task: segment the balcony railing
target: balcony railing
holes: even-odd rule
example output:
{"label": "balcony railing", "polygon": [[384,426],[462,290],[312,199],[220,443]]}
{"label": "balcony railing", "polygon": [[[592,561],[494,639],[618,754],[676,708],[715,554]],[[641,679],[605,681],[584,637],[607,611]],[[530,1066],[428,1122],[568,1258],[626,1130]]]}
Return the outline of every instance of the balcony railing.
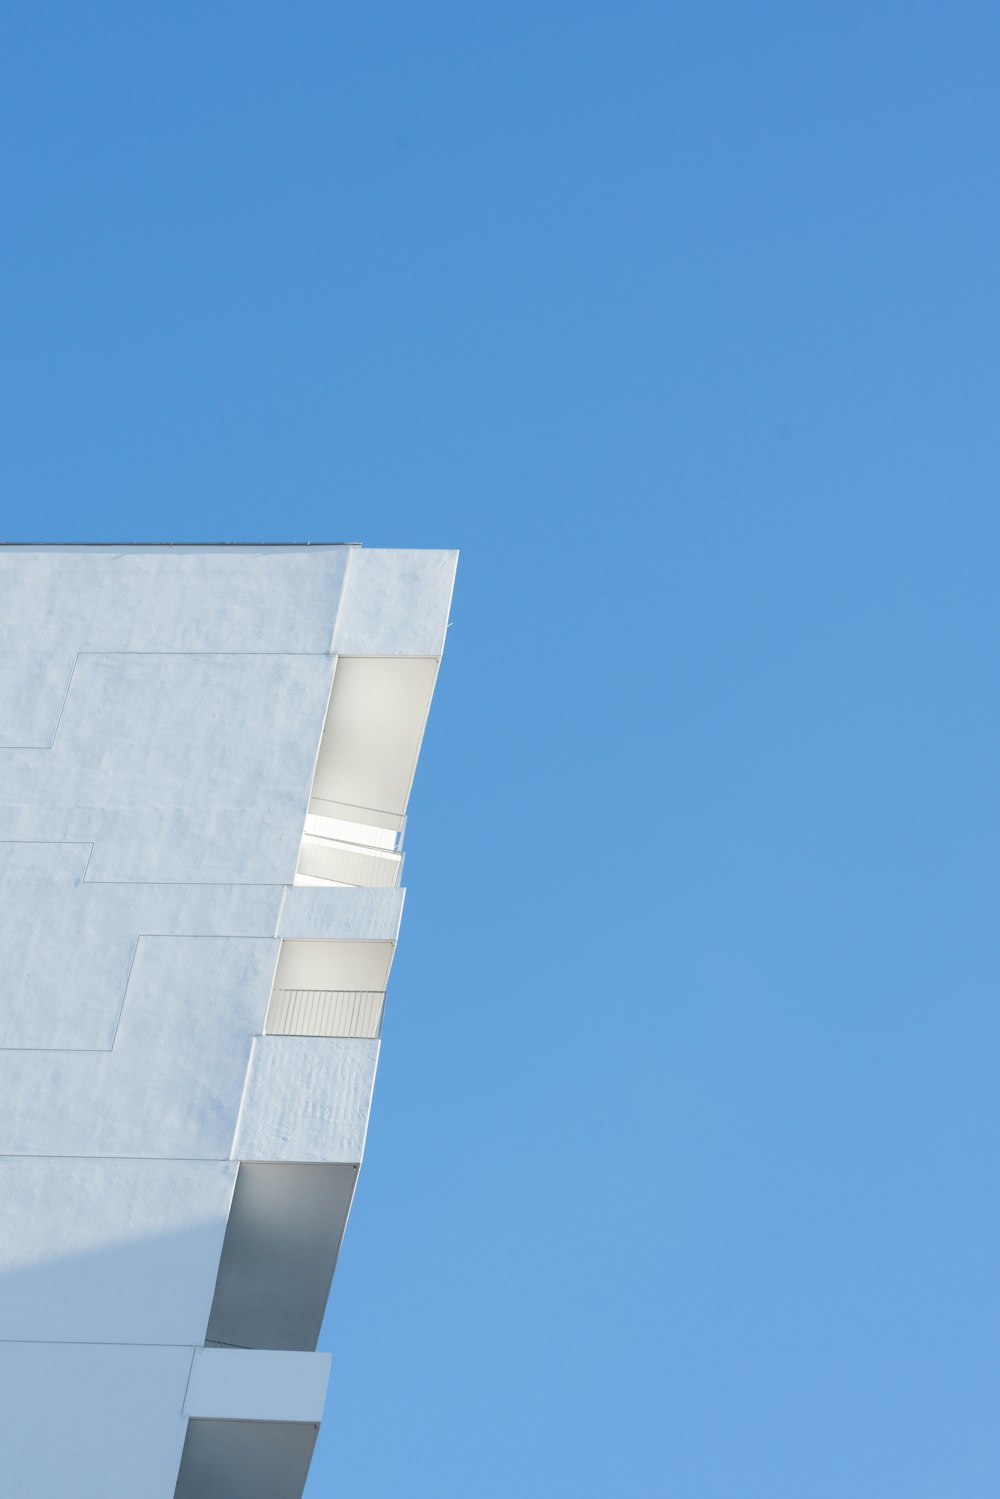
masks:
{"label": "balcony railing", "polygon": [[297,867],[298,875],[322,883],[380,888],[392,888],[398,884],[402,858],[400,854],[369,850],[365,847],[322,838],[306,836],[303,840]]}
{"label": "balcony railing", "polygon": [[405,818],[368,809],[354,807],[313,798],[305,823],[305,830],[298,861],[296,883],[314,883],[389,888],[398,885],[403,859],[401,847]]}
{"label": "balcony railing", "polygon": [[384,991],[301,989],[282,988],[273,990],[265,1028],[266,1033],[276,1035],[376,1039],[380,1033],[385,995]]}

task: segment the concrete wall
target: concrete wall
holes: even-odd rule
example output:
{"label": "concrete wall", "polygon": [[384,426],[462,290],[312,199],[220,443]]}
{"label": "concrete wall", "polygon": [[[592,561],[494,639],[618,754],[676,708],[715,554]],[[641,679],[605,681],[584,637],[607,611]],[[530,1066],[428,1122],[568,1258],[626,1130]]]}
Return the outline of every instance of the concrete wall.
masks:
{"label": "concrete wall", "polygon": [[[239,1225],[252,1217],[258,1281],[271,1201],[287,1216],[309,1162],[354,1170],[361,1161],[379,1042],[262,1035],[282,940],[395,943],[403,903],[401,890],[291,888],[338,654],[440,657],[447,621],[455,554],[375,552],[344,548],[65,548],[0,548],[0,1395],[4,1409],[0,1494],[38,1499],[173,1499],[189,1419],[199,1426],[185,1458],[183,1494],[197,1496],[205,1467],[239,1453],[291,1496],[300,1491],[327,1365],[308,1349],[277,1354],[203,1353],[225,1241],[228,1263],[244,1264]],[[253,1215],[229,1222],[240,1160],[297,1167],[253,1195]],[[328,1264],[318,1256],[311,1295],[325,1294],[337,1245]],[[335,1211],[341,1233],[350,1201],[350,1174]],[[282,1368],[297,1371],[284,1405]],[[190,1393],[194,1358],[207,1361]],[[280,1326],[280,1299],[268,1325]]]}

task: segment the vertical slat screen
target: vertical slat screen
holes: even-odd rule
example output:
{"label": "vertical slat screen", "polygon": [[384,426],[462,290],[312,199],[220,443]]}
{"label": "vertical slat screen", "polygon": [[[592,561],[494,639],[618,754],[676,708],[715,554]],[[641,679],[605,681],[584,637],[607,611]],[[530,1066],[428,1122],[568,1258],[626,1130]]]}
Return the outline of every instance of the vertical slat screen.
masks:
{"label": "vertical slat screen", "polygon": [[265,1030],[268,1034],[373,1039],[379,1036],[385,995],[383,991],[337,991],[313,989],[275,989],[272,994]]}

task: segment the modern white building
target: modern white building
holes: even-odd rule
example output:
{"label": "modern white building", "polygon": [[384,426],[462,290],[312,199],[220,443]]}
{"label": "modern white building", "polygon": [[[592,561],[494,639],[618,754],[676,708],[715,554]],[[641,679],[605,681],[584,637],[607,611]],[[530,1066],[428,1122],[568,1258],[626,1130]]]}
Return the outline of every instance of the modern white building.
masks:
{"label": "modern white building", "polygon": [[0,551],[0,1488],[3,1499],[290,1499],[301,1495],[324,1403],[330,1357],[315,1348],[364,1150],[387,984],[402,911],[401,850],[407,801],[444,643],[456,560],[454,552],[368,550],[353,546],[100,546],[4,546]]}

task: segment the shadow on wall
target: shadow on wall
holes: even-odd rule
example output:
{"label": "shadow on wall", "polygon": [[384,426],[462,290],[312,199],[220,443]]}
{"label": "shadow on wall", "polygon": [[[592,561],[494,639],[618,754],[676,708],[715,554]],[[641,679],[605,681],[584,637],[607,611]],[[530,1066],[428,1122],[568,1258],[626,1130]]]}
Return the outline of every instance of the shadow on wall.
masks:
{"label": "shadow on wall", "polygon": [[[199,1223],[187,1229],[136,1237],[59,1254],[52,1240],[37,1243],[38,1257],[34,1264],[0,1267],[0,1341],[196,1346],[203,1342],[214,1295],[225,1226],[225,1219]],[[0,1208],[0,1260],[25,1244],[12,1236]],[[44,1231],[44,1210],[40,1208],[39,1227]]]}
{"label": "shadow on wall", "polygon": [[[312,1351],[316,1345],[359,1171],[354,1164],[243,1164],[206,1163],[217,1208],[216,1216],[169,1232],[144,1233],[136,1218],[137,1205],[163,1218],[167,1210],[134,1172],[128,1184],[130,1199],[95,1200],[93,1185],[111,1186],[112,1180],[97,1162],[88,1190],[72,1201],[46,1199],[45,1190],[68,1184],[65,1171],[52,1172],[52,1163],[16,1162],[11,1170],[0,1168],[0,1188],[8,1188],[0,1206],[0,1340],[200,1346],[206,1341],[232,1347]],[[157,1169],[174,1163],[143,1163],[159,1194],[176,1185],[174,1177]],[[108,1242],[101,1243],[101,1217],[107,1225]],[[137,1178],[146,1197],[138,1204]],[[77,1182],[85,1163],[76,1162]]]}
{"label": "shadow on wall", "polygon": [[[8,1158],[0,1167],[0,1389],[5,1405],[5,1437],[0,1446],[0,1493],[7,1499],[103,1499],[119,1493],[133,1499],[172,1499],[183,1447],[183,1482],[175,1492],[182,1499],[299,1499],[317,1432],[312,1422],[187,1420],[184,1407],[193,1350],[208,1341],[223,1346],[311,1351],[316,1344],[358,1174],[355,1165],[263,1164],[206,1163],[39,1161]],[[149,1232],[145,1223],[192,1213],[192,1194],[184,1191],[196,1172],[202,1213],[212,1199],[215,1215],[169,1231]]]}

